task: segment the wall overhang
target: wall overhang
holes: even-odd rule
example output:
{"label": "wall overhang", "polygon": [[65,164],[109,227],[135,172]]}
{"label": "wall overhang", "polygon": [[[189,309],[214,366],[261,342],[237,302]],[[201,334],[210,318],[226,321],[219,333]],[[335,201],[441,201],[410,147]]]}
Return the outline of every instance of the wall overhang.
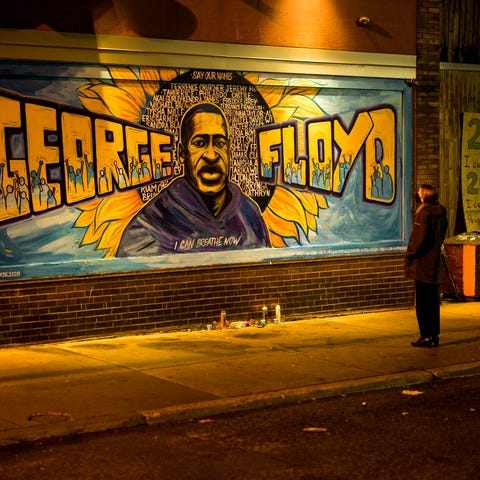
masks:
{"label": "wall overhang", "polygon": [[0,57],[4,59],[114,64],[149,65],[158,65],[191,68],[203,68],[227,70],[256,70],[264,72],[366,77],[405,79],[409,80],[416,77],[416,55],[386,54],[301,48],[263,46],[176,40],[164,40],[105,35],[94,35],[8,29],[0,29]]}

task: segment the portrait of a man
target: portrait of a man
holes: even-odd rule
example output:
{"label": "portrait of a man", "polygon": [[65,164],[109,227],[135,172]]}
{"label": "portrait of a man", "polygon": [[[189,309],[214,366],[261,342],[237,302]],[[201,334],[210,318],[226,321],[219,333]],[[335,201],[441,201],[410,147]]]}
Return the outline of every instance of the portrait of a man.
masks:
{"label": "portrait of a man", "polygon": [[117,257],[141,256],[247,248],[258,248],[270,246],[268,232],[258,205],[235,184],[229,180],[231,164],[229,126],[223,111],[214,103],[198,103],[189,108],[182,117],[178,147],[178,156],[183,166],[183,175],[174,179],[164,190],[146,204],[125,229],[117,253]]}

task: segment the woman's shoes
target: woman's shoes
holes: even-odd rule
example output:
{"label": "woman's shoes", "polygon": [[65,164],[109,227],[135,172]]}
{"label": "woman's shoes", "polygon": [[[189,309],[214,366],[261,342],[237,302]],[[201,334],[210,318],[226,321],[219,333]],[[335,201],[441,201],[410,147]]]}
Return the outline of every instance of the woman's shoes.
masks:
{"label": "woman's shoes", "polygon": [[429,347],[430,341],[430,337],[422,338],[421,336],[417,341],[413,342],[411,342],[411,345],[415,347]]}
{"label": "woman's shoes", "polygon": [[422,338],[424,337],[420,337],[417,341],[413,342],[411,342],[411,345],[415,347],[424,347],[429,348],[438,347],[439,343],[439,339],[438,334],[437,336]]}

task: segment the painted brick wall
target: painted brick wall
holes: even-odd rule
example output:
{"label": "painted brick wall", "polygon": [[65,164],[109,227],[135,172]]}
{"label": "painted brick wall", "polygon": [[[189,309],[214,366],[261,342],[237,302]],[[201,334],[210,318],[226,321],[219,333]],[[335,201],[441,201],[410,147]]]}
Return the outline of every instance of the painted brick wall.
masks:
{"label": "painted brick wall", "polygon": [[0,283],[0,345],[32,344],[99,336],[157,330],[195,328],[218,320],[222,309],[227,310],[227,319],[233,321],[246,320],[252,316],[259,320],[263,304],[267,306],[271,320],[276,303],[281,305],[283,317],[287,320],[306,319],[337,314],[412,307],[413,301],[412,282],[403,277],[403,254],[301,260],[258,265],[226,266],[211,268],[174,270],[155,272],[47,279]]}

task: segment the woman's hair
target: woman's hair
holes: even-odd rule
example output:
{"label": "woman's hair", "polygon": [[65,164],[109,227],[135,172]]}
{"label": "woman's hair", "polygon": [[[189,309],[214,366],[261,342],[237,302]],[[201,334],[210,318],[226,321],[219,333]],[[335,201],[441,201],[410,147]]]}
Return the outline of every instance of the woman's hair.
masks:
{"label": "woman's hair", "polygon": [[429,184],[423,184],[419,186],[423,193],[423,199],[424,203],[431,203],[439,199],[438,198],[438,197],[435,187]]}

